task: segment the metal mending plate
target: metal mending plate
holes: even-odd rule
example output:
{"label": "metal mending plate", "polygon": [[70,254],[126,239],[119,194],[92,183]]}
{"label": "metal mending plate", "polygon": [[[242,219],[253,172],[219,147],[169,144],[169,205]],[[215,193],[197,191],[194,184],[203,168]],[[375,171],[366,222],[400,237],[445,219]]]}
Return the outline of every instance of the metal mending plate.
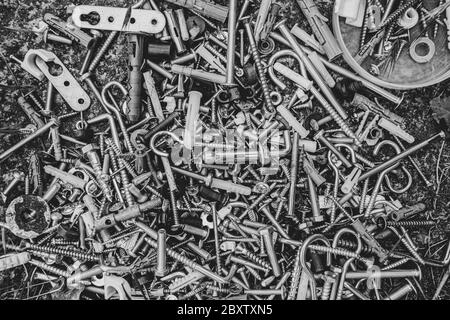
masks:
{"label": "metal mending plate", "polygon": [[49,80],[58,92],[74,111],[83,111],[89,108],[91,101],[90,97],[61,61],[54,53],[41,49],[28,51],[21,65],[26,70],[41,81],[45,78]]}
{"label": "metal mending plate", "polygon": [[80,28],[103,30],[128,32],[137,33],[146,33],[153,34],[161,32],[164,28],[166,23],[165,17],[161,12],[153,10],[133,9],[114,7],[80,5],[75,7],[72,14],[73,23]]}
{"label": "metal mending plate", "polygon": [[[439,26],[436,38],[433,38],[434,26],[429,28],[429,40],[434,43],[434,48],[435,52],[427,62],[418,63],[411,57],[410,52],[409,45],[406,45],[399,55],[398,59],[395,63],[391,63],[377,67],[378,61],[370,56],[359,66],[353,58],[359,50],[359,41],[361,34],[361,28],[346,23],[345,17],[341,17],[334,13],[333,16],[333,30],[339,44],[343,52],[343,57],[353,70],[363,77],[380,86],[393,89],[405,90],[423,87],[435,84],[444,80],[450,77],[450,51],[448,47],[447,34],[447,28],[439,24]],[[423,27],[420,21],[414,27],[409,30],[409,38],[404,39],[413,43],[415,39],[423,37],[421,34]],[[431,50],[421,45],[417,47],[417,54],[429,58],[428,50]],[[438,0],[432,0],[425,2],[428,9],[436,7],[439,2]],[[368,33],[367,42],[373,34],[374,33]],[[425,59],[418,59],[421,61]]]}

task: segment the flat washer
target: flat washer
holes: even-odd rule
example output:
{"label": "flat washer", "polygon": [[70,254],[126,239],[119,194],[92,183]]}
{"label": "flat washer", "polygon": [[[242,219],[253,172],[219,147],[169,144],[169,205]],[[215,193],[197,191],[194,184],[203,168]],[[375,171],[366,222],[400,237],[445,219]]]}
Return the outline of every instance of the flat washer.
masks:
{"label": "flat washer", "polygon": [[[434,42],[430,39],[426,37],[422,37],[417,39],[412,43],[412,44],[410,48],[410,55],[411,57],[415,62],[423,64],[424,63],[428,63],[434,56],[436,51]],[[428,52],[426,55],[422,56],[418,54],[416,50],[419,45],[424,45],[428,47]]]}

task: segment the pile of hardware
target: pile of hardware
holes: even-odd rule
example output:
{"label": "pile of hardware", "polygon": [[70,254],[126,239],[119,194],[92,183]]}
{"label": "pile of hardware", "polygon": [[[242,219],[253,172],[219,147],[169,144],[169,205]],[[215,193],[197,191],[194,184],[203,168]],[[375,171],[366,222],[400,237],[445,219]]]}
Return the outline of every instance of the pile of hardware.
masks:
{"label": "pile of hardware", "polygon": [[[2,147],[1,162],[25,147],[32,149],[28,172],[16,172],[1,193],[0,224],[2,229],[0,267],[1,272],[13,272],[17,281],[11,286],[0,285],[0,299],[168,299],[179,300],[232,299],[273,300],[424,299],[421,283],[424,268],[438,267],[444,275],[433,297],[438,298],[449,276],[450,244],[438,259],[426,257],[411,235],[415,228],[436,228],[436,221],[427,218],[424,203],[406,204],[399,199],[415,183],[433,187],[412,155],[446,136],[442,131],[420,142],[407,132],[404,118],[391,110],[403,99],[331,61],[343,54],[325,18],[312,0],[281,3],[269,1],[231,0],[225,5],[202,0],[167,0],[160,3],[142,0],[128,8],[82,5],[68,8],[66,20],[47,12],[35,30],[47,43],[87,50],[78,74],[71,73],[57,55],[45,49],[30,49],[23,58],[10,57],[11,61],[48,88],[42,95],[36,91],[21,95],[17,102],[30,120],[19,143]],[[121,35],[128,40],[128,79],[99,84],[99,64]],[[283,19],[292,7],[300,9],[308,27]],[[74,111],[65,115],[55,112],[56,96]],[[72,122],[77,129],[70,135],[60,133],[60,127]],[[96,104],[102,111],[90,118],[86,115]],[[402,1],[409,8],[418,1]],[[385,20],[397,19],[395,10]],[[407,160],[416,171],[407,170]]]}
{"label": "pile of hardware", "polygon": [[346,1],[336,1],[335,9],[332,19],[333,30],[338,44],[342,50],[344,59],[358,73],[376,84],[393,89],[412,89],[435,84],[449,78],[450,72],[448,67],[450,59],[449,32],[450,2],[441,0],[433,0],[427,1],[413,0],[405,1],[395,0],[379,1],[350,0]]}

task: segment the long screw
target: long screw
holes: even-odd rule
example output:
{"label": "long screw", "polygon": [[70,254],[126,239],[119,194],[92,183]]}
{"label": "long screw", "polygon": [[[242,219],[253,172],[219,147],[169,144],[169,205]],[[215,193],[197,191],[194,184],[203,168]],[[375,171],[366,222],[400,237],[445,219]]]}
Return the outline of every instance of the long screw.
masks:
{"label": "long screw", "polygon": [[264,68],[262,65],[261,58],[260,58],[256,43],[254,38],[252,29],[248,20],[244,20],[244,25],[249,41],[250,50],[254,61],[256,65],[261,85],[263,92],[264,98],[267,108],[270,113],[274,113],[274,109],[271,97],[270,96],[270,90],[268,86],[267,80],[265,76]]}
{"label": "long screw", "polygon": [[95,57],[93,59],[88,69],[89,74],[90,73],[94,72],[94,71],[109,48],[111,44],[112,44],[116,37],[119,33],[118,31],[112,31],[107,38],[102,46],[99,50]]}

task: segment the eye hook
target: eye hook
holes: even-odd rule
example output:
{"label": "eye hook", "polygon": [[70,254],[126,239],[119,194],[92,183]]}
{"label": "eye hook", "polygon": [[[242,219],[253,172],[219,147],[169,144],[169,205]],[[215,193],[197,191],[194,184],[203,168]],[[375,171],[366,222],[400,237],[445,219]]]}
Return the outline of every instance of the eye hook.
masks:
{"label": "eye hook", "polygon": [[[317,300],[316,285],[316,281],[312,272],[306,263],[306,252],[308,248],[312,243],[316,241],[320,241],[326,245],[326,246],[330,247],[330,243],[328,239],[324,235],[320,234],[314,234],[305,240],[302,245],[300,251],[300,263],[303,269],[309,278],[310,279],[311,293],[312,300]],[[328,251],[327,256],[327,265],[331,265],[331,255]]]}
{"label": "eye hook", "polygon": [[[108,109],[112,111],[117,115],[117,111],[118,111],[116,107],[108,101],[106,94],[108,92],[109,88],[114,86],[119,88],[122,93],[126,96],[128,95],[128,92],[124,86],[120,83],[116,81],[111,81],[105,85],[102,90],[101,94],[103,101],[108,108]],[[125,109],[127,104],[126,100],[125,99],[123,105]]]}
{"label": "eye hook", "polygon": [[[376,199],[380,190],[381,185],[387,174],[391,171],[397,168],[401,164],[398,162],[385,169],[380,173],[372,192],[368,205],[365,212],[365,217],[369,217],[372,211],[375,206]],[[390,140],[383,140],[374,147],[373,154],[375,156],[379,154],[381,148],[386,145],[393,147],[397,154],[401,153],[400,147],[394,142]]]}
{"label": "eye hook", "polygon": [[[406,192],[411,186],[413,181],[412,180],[412,176],[408,169],[402,165],[401,169],[405,174],[407,177],[408,182],[404,188],[398,190],[393,188],[387,173],[384,179],[389,190],[397,194],[400,194]],[[384,140],[377,144],[374,149],[373,154],[376,156],[384,145],[387,145],[393,147],[396,153],[400,154],[402,151],[399,145],[396,143],[390,140]],[[392,169],[388,171],[391,171],[397,168],[400,164],[400,162],[390,168]]]}
{"label": "eye hook", "polygon": [[346,149],[347,149],[350,154],[351,160],[352,163],[356,163],[356,156],[354,151],[349,144],[339,143],[334,145],[337,148],[342,147]]}
{"label": "eye hook", "polygon": [[[335,235],[333,239],[332,247],[335,248],[337,247],[339,240],[342,235],[346,233],[353,235],[356,238],[357,242],[357,247],[355,251],[355,252],[358,256],[361,253],[362,249],[362,242],[360,236],[354,231],[348,228],[343,228],[338,231]],[[341,300],[343,290],[344,286],[345,278],[348,268],[353,262],[356,258],[352,257],[348,259],[347,259],[343,266],[342,267],[342,272],[340,278],[337,292],[336,296],[336,300]]]}
{"label": "eye hook", "polygon": [[169,157],[169,153],[157,149],[155,145],[157,140],[160,136],[165,135],[169,136],[177,142],[181,144],[184,144],[183,140],[182,140],[174,133],[170,131],[160,131],[155,134],[152,137],[149,144],[150,144],[150,149],[156,154],[162,157]]}

